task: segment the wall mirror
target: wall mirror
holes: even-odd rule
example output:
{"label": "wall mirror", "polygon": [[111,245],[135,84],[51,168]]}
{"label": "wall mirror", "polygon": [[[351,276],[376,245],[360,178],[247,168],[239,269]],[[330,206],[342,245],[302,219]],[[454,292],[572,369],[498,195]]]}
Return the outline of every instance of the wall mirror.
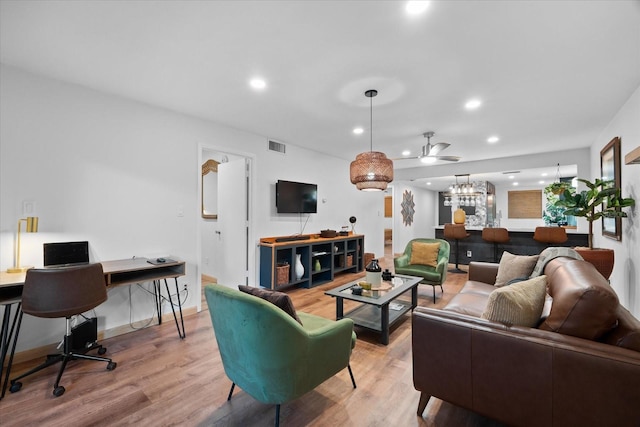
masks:
{"label": "wall mirror", "polygon": [[201,214],[203,218],[210,219],[217,219],[218,215],[218,167],[219,163],[211,158],[202,164],[201,181]]}

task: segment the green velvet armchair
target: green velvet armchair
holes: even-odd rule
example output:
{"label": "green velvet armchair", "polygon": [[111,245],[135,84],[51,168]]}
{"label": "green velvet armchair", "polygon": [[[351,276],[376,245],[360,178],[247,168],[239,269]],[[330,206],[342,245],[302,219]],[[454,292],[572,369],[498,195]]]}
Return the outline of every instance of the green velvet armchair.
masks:
{"label": "green velvet armchair", "polygon": [[[394,259],[395,273],[421,277],[424,279],[421,283],[433,286],[433,301],[436,302],[435,286],[440,286],[442,293],[443,291],[442,285],[445,281],[449,261],[450,247],[449,243],[445,240],[439,239],[433,239],[419,238],[408,241],[403,255]],[[421,264],[411,264],[412,254],[412,246],[413,242],[432,243],[439,243],[440,247],[437,256],[437,265],[434,267]]]}
{"label": "green velvet armchair", "polygon": [[228,397],[230,401],[236,384],[248,394],[260,402],[276,405],[275,426],[279,425],[280,405],[296,399],[314,388],[343,369],[348,368],[354,389],[356,385],[349,363],[350,355],[356,340],[352,319],[331,320],[301,312],[297,312],[302,325],[287,313],[275,305],[260,298],[217,284],[205,286],[205,295],[225,373],[233,383]]}

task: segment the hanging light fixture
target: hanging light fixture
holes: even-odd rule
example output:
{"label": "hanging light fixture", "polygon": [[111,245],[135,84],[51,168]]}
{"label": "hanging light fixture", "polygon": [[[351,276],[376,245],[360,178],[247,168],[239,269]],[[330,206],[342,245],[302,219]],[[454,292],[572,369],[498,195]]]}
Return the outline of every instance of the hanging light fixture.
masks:
{"label": "hanging light fixture", "polygon": [[367,90],[364,95],[370,98],[370,119],[371,123],[370,136],[370,151],[361,153],[357,155],[355,160],[350,165],[350,179],[352,184],[355,184],[358,189],[364,191],[381,191],[387,189],[387,184],[393,180],[393,162],[382,152],[373,151],[372,146],[373,123],[372,116],[372,98],[378,94],[377,90]]}

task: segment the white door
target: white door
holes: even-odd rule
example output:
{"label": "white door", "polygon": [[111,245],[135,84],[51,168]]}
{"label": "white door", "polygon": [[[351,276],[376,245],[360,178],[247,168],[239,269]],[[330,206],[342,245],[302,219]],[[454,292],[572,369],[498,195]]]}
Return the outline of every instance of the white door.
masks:
{"label": "white door", "polygon": [[216,245],[214,267],[218,283],[231,287],[248,283],[248,263],[249,185],[249,159],[242,158],[218,165],[218,191],[219,197],[217,226],[214,238]]}

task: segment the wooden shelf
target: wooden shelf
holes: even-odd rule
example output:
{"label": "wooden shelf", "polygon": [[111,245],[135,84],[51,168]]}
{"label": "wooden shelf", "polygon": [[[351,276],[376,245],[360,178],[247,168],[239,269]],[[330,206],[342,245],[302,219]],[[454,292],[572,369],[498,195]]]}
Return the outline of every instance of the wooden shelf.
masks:
{"label": "wooden shelf", "polygon": [[640,146],[638,146],[630,152],[629,153],[625,155],[625,164],[629,165],[632,164],[640,164]]}

